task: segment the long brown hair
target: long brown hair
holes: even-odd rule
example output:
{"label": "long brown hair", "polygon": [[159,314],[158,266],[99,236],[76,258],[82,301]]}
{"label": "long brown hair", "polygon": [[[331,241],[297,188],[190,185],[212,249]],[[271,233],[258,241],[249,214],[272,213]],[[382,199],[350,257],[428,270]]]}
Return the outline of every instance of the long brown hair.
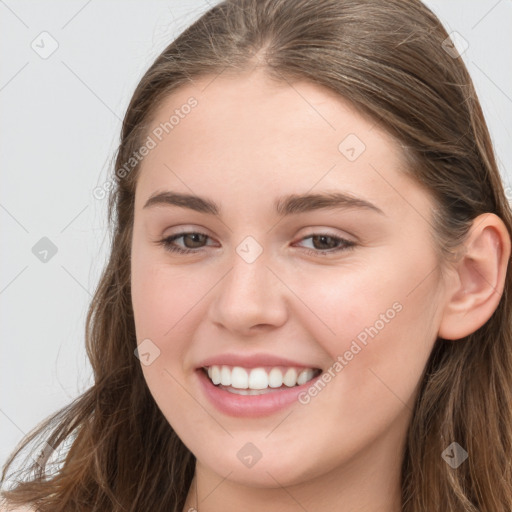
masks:
{"label": "long brown hair", "polygon": [[[227,0],[211,8],[164,50],[141,79],[126,112],[113,175],[114,185],[109,200],[109,221],[112,228],[112,252],[89,309],[86,328],[87,351],[94,373],[94,385],[75,401],[36,428],[8,460],[3,471],[2,481],[20,480],[3,494],[13,504],[34,503],[41,512],[76,511],[182,511],[193,475],[196,460],[171,428],[149,393],[135,352],[136,340],[130,290],[130,256],[135,190],[140,162],[127,169],[126,164],[144,143],[153,113],[170,93],[197,77],[242,72],[260,63],[271,78],[285,82],[306,79],[337,92],[399,140],[409,164],[408,172],[429,191],[434,200],[438,249],[447,257],[463,241],[472,220],[486,211],[498,214],[512,233],[512,217],[500,178],[489,133],[470,77],[460,57],[445,48],[448,35],[435,15],[418,0]],[[512,509],[512,351],[510,290],[512,276],[507,273],[504,291],[496,311],[483,327],[461,341],[437,339],[425,369],[407,437],[402,469],[402,507],[405,512],[441,511],[508,512]],[[468,459],[455,470],[442,459],[442,452],[455,441],[469,453]],[[57,451],[43,450],[37,461],[24,465],[24,473],[13,472],[14,462],[42,447],[41,441]]]}

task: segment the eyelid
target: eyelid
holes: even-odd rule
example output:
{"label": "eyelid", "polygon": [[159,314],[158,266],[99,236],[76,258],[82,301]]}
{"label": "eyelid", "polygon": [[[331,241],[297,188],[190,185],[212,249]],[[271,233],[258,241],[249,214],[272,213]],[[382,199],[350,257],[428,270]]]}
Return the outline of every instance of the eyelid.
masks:
{"label": "eyelid", "polygon": [[332,236],[330,237],[345,239],[354,243],[358,242],[358,238],[354,235],[346,231],[342,230],[335,231],[336,228],[332,228],[319,226],[314,226],[312,227],[308,227],[306,233],[300,235],[299,240],[301,240],[310,236],[319,235]]}
{"label": "eyelid", "polygon": [[[357,237],[349,233],[343,234],[337,233],[333,233],[328,230],[331,228],[314,227],[310,227],[309,230],[311,230],[308,234],[304,234],[297,238],[295,243],[313,236],[321,236],[321,235],[344,240],[353,243],[358,243]],[[203,228],[187,227],[181,228],[180,226],[179,231],[169,233],[161,237],[166,239],[192,234],[198,234],[206,236],[210,239],[215,239]]]}
{"label": "eyelid", "polygon": [[[311,232],[309,235],[302,236],[295,244],[314,237],[325,237],[330,238],[336,241],[337,246],[326,249],[318,249],[302,247],[303,251],[307,254],[312,256],[333,257],[356,247],[358,243],[342,236],[335,235],[321,230]],[[214,239],[206,233],[192,230],[186,230],[171,234],[156,241],[156,245],[161,245],[168,253],[181,254],[182,256],[202,253],[207,248],[213,245],[208,243],[204,246],[194,248],[184,248],[174,243],[175,241],[188,235],[200,235],[212,240]]]}
{"label": "eyelid", "polygon": [[179,224],[171,226],[168,225],[162,233],[167,233],[161,236],[165,238],[178,234],[200,233],[211,237],[210,230],[204,227],[199,225],[189,224]]}
{"label": "eyelid", "polygon": [[[343,236],[330,234],[330,233],[320,231],[316,231],[308,235],[301,237],[298,242],[302,242],[308,239],[312,239],[314,237],[322,237],[322,236],[330,238],[337,241],[335,242],[340,245],[336,247],[328,249],[314,249],[303,247],[303,248],[308,254],[317,255],[327,256],[334,255],[340,255],[338,254],[354,248],[358,245],[358,243]],[[297,242],[294,242],[295,245]]]}

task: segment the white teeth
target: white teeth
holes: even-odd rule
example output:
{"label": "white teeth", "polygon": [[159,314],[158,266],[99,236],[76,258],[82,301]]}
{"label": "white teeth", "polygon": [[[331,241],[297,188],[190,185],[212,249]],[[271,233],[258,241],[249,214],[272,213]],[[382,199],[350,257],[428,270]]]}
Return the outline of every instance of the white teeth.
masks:
{"label": "white teeth", "polygon": [[[209,375],[213,383],[213,384],[217,385],[220,384],[221,380],[221,372],[219,367],[217,366],[213,366],[209,368]],[[211,376],[210,374],[211,371]]]}
{"label": "white teeth", "polygon": [[[266,389],[268,386],[268,376],[266,371],[262,368],[256,368],[251,370],[249,377],[249,383],[248,387],[251,389],[256,390]],[[237,387],[236,385],[232,387]]]}
{"label": "white teeth", "polygon": [[225,386],[230,386],[231,384],[231,372],[228,366],[222,366],[221,371],[221,379],[220,383]]}
{"label": "white teeth", "polygon": [[301,371],[297,378],[297,385],[301,385],[305,383],[313,378],[315,373],[314,370],[310,369],[306,369],[306,370]]}
{"label": "white teeth", "polygon": [[283,376],[281,371],[277,368],[273,368],[269,373],[269,387],[273,388],[277,388],[282,386],[283,384]]}
{"label": "white teeth", "polygon": [[293,368],[289,368],[286,372],[283,378],[283,382],[286,386],[291,387],[295,385],[297,381],[297,371]]}
{"label": "white teeth", "polygon": [[[311,368],[305,369],[299,369],[292,367],[286,368],[283,376],[282,367],[276,367],[272,368],[268,371],[262,367],[247,369],[238,366],[232,367],[224,365],[213,365],[207,368],[207,372],[210,379],[215,386],[219,384],[239,390],[248,390],[246,394],[258,394],[256,391],[272,388],[291,387],[304,384],[317,375],[318,371]],[[252,389],[256,393],[251,393]]]}
{"label": "white teeth", "polygon": [[252,386],[250,386],[249,377],[246,370],[240,367],[234,367],[231,372],[231,386],[240,389],[246,389],[250,387],[253,389],[257,389]]}

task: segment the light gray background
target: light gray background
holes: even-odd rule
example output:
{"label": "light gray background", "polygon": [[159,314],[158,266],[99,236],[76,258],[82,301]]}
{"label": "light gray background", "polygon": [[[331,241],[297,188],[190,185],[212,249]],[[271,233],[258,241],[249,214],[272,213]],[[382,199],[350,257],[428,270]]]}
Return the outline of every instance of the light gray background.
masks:
{"label": "light gray background", "polygon": [[[107,256],[106,200],[93,197],[93,190],[107,181],[110,162],[118,141],[122,117],[136,84],[152,61],[172,39],[210,6],[206,1],[119,0],[43,1],[0,0],[0,134],[1,182],[0,193],[1,251],[0,278],[0,464],[28,430],[45,417],[77,396],[91,384],[91,374],[84,351],[84,324],[87,308]],[[512,0],[427,0],[426,4],[434,10],[449,32],[456,31],[470,44],[463,57],[473,78],[491,133],[506,186],[512,177]],[[50,238],[58,252],[46,262],[39,261],[31,249],[43,237]],[[42,52],[51,48],[49,36],[39,36],[46,30],[58,44],[57,50],[45,60],[31,48],[32,43]]]}

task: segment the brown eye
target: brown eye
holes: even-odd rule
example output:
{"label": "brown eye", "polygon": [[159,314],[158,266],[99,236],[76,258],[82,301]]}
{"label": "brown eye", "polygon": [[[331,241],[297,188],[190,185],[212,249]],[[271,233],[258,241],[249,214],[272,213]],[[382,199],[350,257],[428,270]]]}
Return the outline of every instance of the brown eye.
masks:
{"label": "brown eye", "polygon": [[[189,253],[198,252],[206,243],[209,238],[208,235],[197,232],[181,232],[158,241],[157,243],[163,246],[168,252],[183,253]],[[182,239],[182,245],[176,244],[179,239]]]}
{"label": "brown eye", "polygon": [[321,250],[337,248],[339,241],[340,240],[333,237],[325,235],[314,235],[311,237],[313,245],[317,249]]}
{"label": "brown eye", "polygon": [[355,242],[339,237],[327,234],[320,233],[311,235],[302,239],[301,242],[310,241],[310,246],[305,248],[308,254],[317,255],[327,255],[335,253],[354,248],[356,244]]}
{"label": "brown eye", "polygon": [[[202,246],[202,244],[206,242],[207,236],[203,234],[199,233],[191,233],[185,234],[180,236],[179,238],[183,238],[184,244],[186,248],[194,249]],[[189,240],[190,244],[185,242]]]}

